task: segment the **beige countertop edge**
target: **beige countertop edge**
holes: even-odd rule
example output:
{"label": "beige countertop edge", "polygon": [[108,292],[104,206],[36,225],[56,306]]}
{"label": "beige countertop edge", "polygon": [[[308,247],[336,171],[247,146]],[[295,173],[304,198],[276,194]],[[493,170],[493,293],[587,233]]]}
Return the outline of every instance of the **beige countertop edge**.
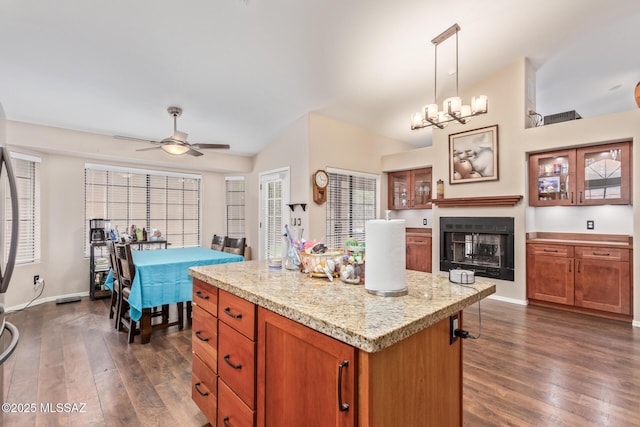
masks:
{"label": "beige countertop edge", "polygon": [[323,319],[277,302],[265,295],[261,295],[221,281],[201,272],[196,267],[190,269],[190,274],[194,277],[280,315],[364,351],[371,353],[377,352],[429,327],[475,303],[480,299],[483,299],[496,292],[495,284],[470,295],[460,296],[459,300],[447,306],[434,311],[409,323],[381,335],[373,336],[365,336],[347,328],[342,327]]}

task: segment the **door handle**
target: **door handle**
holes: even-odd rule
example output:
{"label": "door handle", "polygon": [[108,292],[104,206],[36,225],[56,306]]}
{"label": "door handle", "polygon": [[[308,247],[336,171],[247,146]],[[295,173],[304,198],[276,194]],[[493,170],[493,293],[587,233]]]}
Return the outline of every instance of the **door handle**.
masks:
{"label": "door handle", "polygon": [[200,382],[196,382],[194,386],[196,390],[201,396],[205,397],[209,395],[209,392],[202,392],[199,387],[200,387],[201,383]]}
{"label": "door handle", "polygon": [[242,314],[241,313],[237,314],[233,314],[228,306],[224,309],[224,313],[229,316],[235,319],[240,319],[242,318]]}
{"label": "door handle", "polygon": [[224,361],[231,367],[236,370],[240,370],[242,367],[242,365],[241,364],[235,365],[234,364],[230,362],[230,355],[225,355],[223,358]]}
{"label": "door handle", "polygon": [[207,342],[209,341],[209,338],[203,338],[201,335],[201,331],[196,331],[195,334],[196,336],[200,341]]}
{"label": "door handle", "polygon": [[208,295],[201,294],[203,293],[200,291],[196,291],[196,296],[201,299],[206,300],[210,299]]}

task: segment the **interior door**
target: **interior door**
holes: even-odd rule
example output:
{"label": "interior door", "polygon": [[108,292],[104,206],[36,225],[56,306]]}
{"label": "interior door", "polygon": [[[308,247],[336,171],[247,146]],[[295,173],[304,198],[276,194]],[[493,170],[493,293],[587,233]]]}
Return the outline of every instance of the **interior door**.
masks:
{"label": "interior door", "polygon": [[260,173],[260,243],[259,241],[260,249],[259,259],[279,258],[283,256],[283,243],[284,225],[288,223],[288,216],[285,209],[289,200],[290,176],[289,168]]}

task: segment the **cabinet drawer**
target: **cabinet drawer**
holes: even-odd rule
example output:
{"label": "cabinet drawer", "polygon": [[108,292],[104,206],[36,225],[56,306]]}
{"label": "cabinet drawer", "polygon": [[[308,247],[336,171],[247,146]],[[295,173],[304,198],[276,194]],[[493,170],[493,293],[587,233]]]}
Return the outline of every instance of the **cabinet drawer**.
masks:
{"label": "cabinet drawer", "polygon": [[214,425],[216,424],[217,404],[217,377],[213,371],[207,367],[207,366],[195,353],[192,358],[192,398],[209,421]]}
{"label": "cabinet drawer", "polygon": [[193,306],[192,315],[192,349],[215,373],[217,370],[217,318],[206,311],[199,306]]}
{"label": "cabinet drawer", "polygon": [[229,326],[222,322],[219,322],[219,352],[220,358],[218,368],[218,372],[220,376],[249,407],[255,408],[255,388],[256,350],[255,343],[239,333]]}
{"label": "cabinet drawer", "polygon": [[214,316],[217,316],[218,296],[218,288],[210,285],[197,279],[193,279],[193,296],[192,298],[193,304],[199,306]]}
{"label": "cabinet drawer", "polygon": [[627,249],[616,248],[598,247],[576,247],[576,257],[586,259],[598,259],[616,261],[622,261],[626,262],[629,261],[629,250]]}
{"label": "cabinet drawer", "polygon": [[256,309],[254,304],[220,289],[219,294],[219,309],[218,318],[251,340],[255,340],[255,329]]}
{"label": "cabinet drawer", "polygon": [[219,383],[219,401],[218,426],[251,427],[255,425],[255,412],[241,401],[235,393],[221,380]]}
{"label": "cabinet drawer", "polygon": [[431,237],[423,236],[413,236],[407,235],[406,238],[406,244],[418,244],[431,245]]}
{"label": "cabinet drawer", "polygon": [[562,257],[574,257],[574,246],[560,245],[534,244],[527,244],[528,253],[535,255],[546,255]]}

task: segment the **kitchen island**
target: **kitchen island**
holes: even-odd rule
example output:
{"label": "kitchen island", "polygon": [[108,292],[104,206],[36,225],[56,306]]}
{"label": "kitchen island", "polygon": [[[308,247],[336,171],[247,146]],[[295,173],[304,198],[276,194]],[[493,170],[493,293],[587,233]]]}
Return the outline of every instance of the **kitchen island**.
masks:
{"label": "kitchen island", "polygon": [[382,297],[367,293],[363,286],[343,283],[337,279],[312,278],[296,271],[270,271],[266,260],[249,262],[192,268],[189,273],[194,277],[193,346],[193,398],[214,425],[396,426],[462,425],[462,339],[451,340],[450,318],[457,315],[461,323],[464,308],[495,292],[495,284],[478,280],[473,285],[463,286],[450,283],[447,276],[407,270],[408,295],[400,297]]}

